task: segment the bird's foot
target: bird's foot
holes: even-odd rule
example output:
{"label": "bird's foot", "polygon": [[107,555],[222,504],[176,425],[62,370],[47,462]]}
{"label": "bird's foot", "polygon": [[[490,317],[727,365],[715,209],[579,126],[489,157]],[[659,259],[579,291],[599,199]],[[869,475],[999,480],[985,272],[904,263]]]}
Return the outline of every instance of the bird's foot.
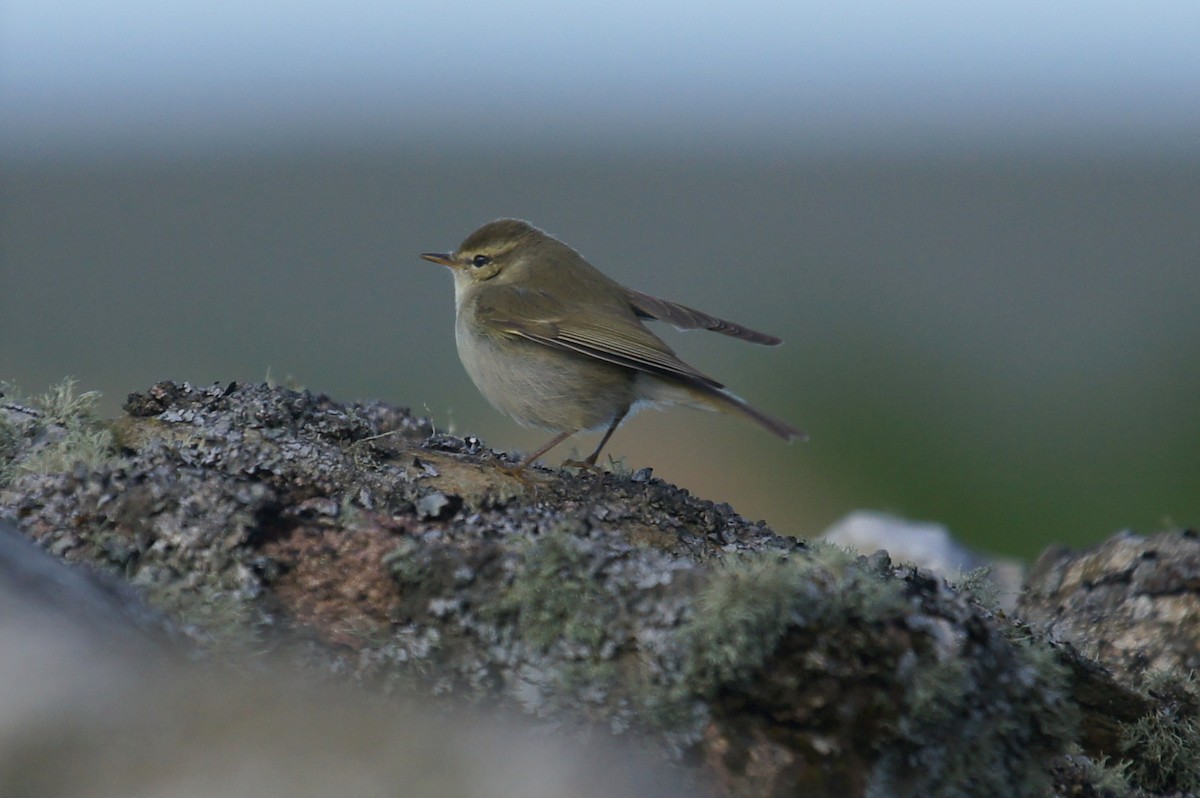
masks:
{"label": "bird's foot", "polygon": [[590,459],[581,461],[572,459],[568,459],[562,462],[561,468],[574,468],[594,474],[599,475],[603,473],[603,468],[597,465],[594,460]]}
{"label": "bird's foot", "polygon": [[530,477],[525,467],[530,464],[525,460],[512,465],[500,464],[497,467],[499,471],[518,482],[528,491],[535,493],[537,492],[537,485]]}

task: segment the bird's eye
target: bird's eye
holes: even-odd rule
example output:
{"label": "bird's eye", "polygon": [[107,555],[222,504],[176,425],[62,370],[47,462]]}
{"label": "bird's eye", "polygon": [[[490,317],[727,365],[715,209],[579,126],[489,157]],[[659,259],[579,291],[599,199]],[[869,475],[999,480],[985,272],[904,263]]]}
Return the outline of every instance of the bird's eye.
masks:
{"label": "bird's eye", "polygon": [[489,264],[492,260],[488,255],[479,254],[474,257],[472,261],[473,267],[480,268]]}

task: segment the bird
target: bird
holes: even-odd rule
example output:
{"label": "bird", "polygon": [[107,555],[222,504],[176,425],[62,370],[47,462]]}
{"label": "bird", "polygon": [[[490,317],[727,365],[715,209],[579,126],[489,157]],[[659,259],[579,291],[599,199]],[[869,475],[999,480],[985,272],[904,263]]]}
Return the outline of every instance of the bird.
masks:
{"label": "bird", "polygon": [[764,346],[778,346],[782,339],[706,313],[626,287],[602,273],[570,246],[523,220],[504,218],[481,225],[452,252],[422,252],[420,258],[448,267],[453,274],[456,312],[455,337],[460,361],[478,389],[493,406],[522,425],[555,431],[554,437],[510,470],[516,475],[574,433],[604,429],[599,445],[583,462],[568,460],[563,465],[594,467],[601,452],[621,423],[641,406],[689,406],[741,415],[786,441],[808,438],[801,430],[750,405],[719,382],[688,364],[646,326],[647,321],[661,321],[681,330],[703,329]]}

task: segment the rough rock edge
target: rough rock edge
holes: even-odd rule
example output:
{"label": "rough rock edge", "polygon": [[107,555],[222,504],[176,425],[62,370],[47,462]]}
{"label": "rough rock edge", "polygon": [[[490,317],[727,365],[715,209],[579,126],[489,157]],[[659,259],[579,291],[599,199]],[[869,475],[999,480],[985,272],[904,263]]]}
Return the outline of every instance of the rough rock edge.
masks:
{"label": "rough rock edge", "polygon": [[[126,415],[110,425],[121,455],[110,462],[53,474],[16,473],[0,497],[0,508],[52,553],[122,574],[201,647],[241,656],[274,648],[382,688],[456,694],[472,701],[509,704],[565,724],[591,720],[619,733],[642,735],[665,754],[705,770],[731,795],[831,794],[1036,795],[1070,786],[1061,757],[1075,749],[1078,714],[1119,722],[1147,714],[1145,700],[1067,648],[1051,648],[1026,629],[953,593],[927,573],[896,567],[881,553],[867,559],[785,538],[650,476],[531,470],[524,485],[496,467],[504,460],[474,439],[435,435],[428,423],[382,403],[342,405],[322,396],[259,385],[206,388],[162,382],[126,403]],[[1089,691],[1132,696],[1120,712],[1079,699]],[[1109,737],[1080,739],[1092,757],[1118,756]],[[28,435],[15,449],[14,464],[29,456],[38,436]]]}

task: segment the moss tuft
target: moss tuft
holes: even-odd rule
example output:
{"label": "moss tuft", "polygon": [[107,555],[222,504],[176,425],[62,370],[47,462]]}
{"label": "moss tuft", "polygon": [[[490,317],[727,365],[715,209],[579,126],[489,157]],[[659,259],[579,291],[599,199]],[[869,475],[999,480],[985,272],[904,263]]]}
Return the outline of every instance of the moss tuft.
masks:
{"label": "moss tuft", "polygon": [[53,386],[45,393],[32,399],[32,403],[40,410],[46,423],[68,427],[82,423],[90,423],[95,421],[95,406],[101,395],[96,391],[88,391],[76,394],[77,379],[68,376],[61,382]]}
{"label": "moss tuft", "polygon": [[55,473],[69,470],[78,464],[93,468],[111,460],[115,452],[114,438],[110,430],[102,425],[95,416],[95,406],[101,395],[94,390],[76,394],[76,379],[68,377],[45,393],[30,400],[42,415],[38,426],[42,431],[55,426],[60,430],[18,464],[21,471],[38,474]]}
{"label": "moss tuft", "polygon": [[80,464],[88,468],[95,468],[111,460],[114,455],[114,446],[111,432],[103,428],[69,427],[59,439],[38,449],[19,465],[22,471],[40,474],[57,473],[67,471]]}
{"label": "moss tuft", "polygon": [[1084,774],[1098,796],[1102,798],[1123,798],[1140,794],[1130,785],[1129,774],[1131,763],[1127,760],[1121,760],[1115,763],[1109,761],[1107,757],[1097,760],[1083,759]]}
{"label": "moss tuft", "polygon": [[956,592],[962,594],[982,607],[994,611],[999,605],[999,591],[991,577],[992,569],[988,566],[982,566],[961,574],[958,579],[948,580],[949,586]]}
{"label": "moss tuft", "polygon": [[1159,702],[1155,711],[1122,728],[1121,752],[1131,760],[1127,772],[1130,778],[1145,789],[1155,792],[1194,792],[1200,789],[1200,695],[1193,674],[1183,675],[1167,672],[1157,672],[1148,677],[1145,690]]}
{"label": "moss tuft", "polygon": [[519,635],[529,644],[544,651],[560,640],[586,648],[594,657],[606,638],[607,625],[612,619],[612,602],[607,600],[599,573],[605,561],[595,557],[590,546],[578,537],[577,524],[563,523],[530,540],[526,546],[512,581],[491,610],[498,614],[514,614]]}
{"label": "moss tuft", "polygon": [[20,442],[22,438],[17,428],[4,415],[0,415],[0,486],[7,484],[16,471],[15,460],[20,449]]}
{"label": "moss tuft", "polygon": [[807,626],[819,621],[824,628],[849,620],[871,623],[899,613],[904,601],[901,583],[879,577],[858,566],[851,554],[832,545],[815,545],[807,553],[784,556],[774,553],[736,558],[715,566],[710,579],[697,596],[693,618],[681,632],[689,653],[681,688],[707,697],[719,688],[738,686],[750,681],[777,649],[790,626]]}
{"label": "moss tuft", "polygon": [[12,383],[3,383],[3,392],[13,398],[9,410],[16,409],[21,422],[14,422],[12,412],[0,413],[0,484],[5,484],[21,473],[47,474],[65,472],[81,462],[88,467],[95,467],[112,459],[116,448],[112,433],[95,417],[95,406],[100,394],[93,391],[76,394],[76,380],[67,378],[38,397],[24,397]]}
{"label": "moss tuft", "polygon": [[686,667],[685,680],[690,689],[709,696],[721,685],[742,684],[749,680],[774,651],[805,600],[815,595],[810,586],[814,570],[805,563],[776,556],[764,556],[735,560],[715,568],[712,577],[697,596],[693,621],[683,630],[691,655]]}

